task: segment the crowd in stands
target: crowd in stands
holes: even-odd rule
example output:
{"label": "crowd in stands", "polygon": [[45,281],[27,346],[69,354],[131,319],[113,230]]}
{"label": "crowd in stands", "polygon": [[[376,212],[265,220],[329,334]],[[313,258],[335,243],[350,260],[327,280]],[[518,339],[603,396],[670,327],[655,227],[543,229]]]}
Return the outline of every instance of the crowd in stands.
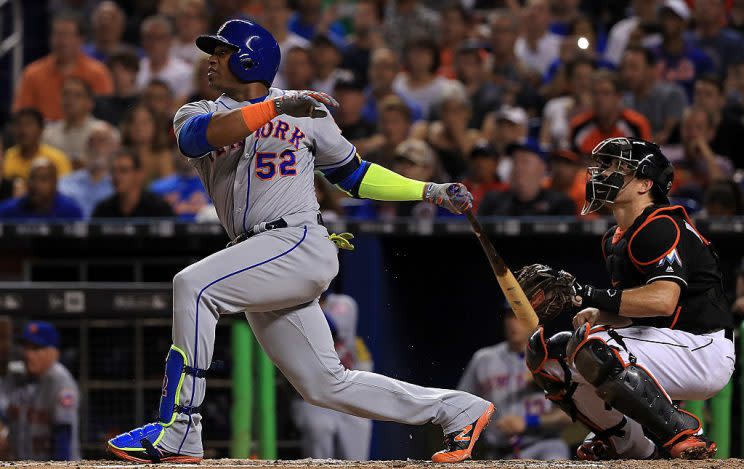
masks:
{"label": "crowd in stands", "polygon": [[[676,167],[671,199],[698,216],[743,215],[744,150],[744,0],[632,0],[605,2],[574,0],[245,0],[241,1],[165,0],[149,2],[50,0],[49,54],[28,64],[19,78],[3,137],[0,188],[0,219],[74,219],[166,216],[189,220],[215,220],[209,199],[187,159],[179,153],[171,126],[174,113],[185,102],[218,97],[205,77],[209,58],[193,45],[197,35],[214,32],[226,18],[254,19],[271,31],[280,45],[282,61],[274,86],[289,89],[313,89],[333,94],[342,105],[334,114],[339,127],[364,158],[414,178],[439,182],[462,181],[474,195],[477,213],[488,216],[575,215],[582,209],[588,154],[602,139],[614,136],[638,137],[656,142]],[[449,215],[423,203],[391,205],[349,199],[317,180],[323,210],[339,216],[391,219],[397,217],[445,217]]]}

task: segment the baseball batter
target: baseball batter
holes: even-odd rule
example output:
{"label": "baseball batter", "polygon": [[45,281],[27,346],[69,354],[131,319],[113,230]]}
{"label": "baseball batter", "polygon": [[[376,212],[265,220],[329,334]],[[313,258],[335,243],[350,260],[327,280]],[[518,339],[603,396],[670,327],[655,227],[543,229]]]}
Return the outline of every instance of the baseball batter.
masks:
{"label": "baseball batter", "polygon": [[472,357],[461,378],[457,388],[485,398],[495,405],[494,421],[483,433],[488,459],[518,458],[544,460],[569,459],[568,447],[559,436],[560,432],[571,421],[562,411],[544,398],[542,390],[536,386],[525,363],[525,352],[532,330],[516,317],[507,302],[503,312],[505,338],[504,342],[478,350]]}
{"label": "baseball batter", "polygon": [[674,400],[708,399],[729,383],[734,367],[735,356],[731,330],[732,319],[723,290],[717,256],[709,241],[700,235],[682,207],[669,205],[667,194],[673,181],[673,167],[655,144],[628,138],[611,138],[600,143],[591,154],[599,165],[590,169],[584,214],[609,204],[617,224],[602,239],[602,249],[613,288],[603,289],[577,283],[569,274],[535,264],[520,272],[520,281],[543,322],[574,305],[585,307],[573,318],[574,332],[563,332],[546,339],[542,327],[531,337],[527,357],[528,365],[549,399],[593,430],[577,451],[580,459],[652,458],[662,456],[689,459],[707,459],[716,453],[716,444],[703,435],[699,419],[676,406]]}
{"label": "baseball batter", "polygon": [[[372,431],[372,424],[370,420],[313,405],[303,400],[299,399],[292,403],[293,418],[302,435],[303,456],[322,459],[339,459],[360,461],[369,459],[369,453]],[[374,367],[369,352],[361,338],[356,335],[357,328],[358,306],[354,298],[344,294],[324,294],[321,298],[320,304],[330,325],[336,351],[343,366],[348,369],[370,371]]]}
{"label": "baseball batter", "polygon": [[[181,152],[191,159],[231,240],[231,246],[188,267],[174,276],[173,344],[167,356],[158,421],[110,439],[107,447],[117,457],[138,462],[199,462],[203,456],[200,408],[205,392],[205,377],[212,359],[216,323],[222,314],[244,313],[262,348],[307,402],[362,417],[412,424],[434,423],[443,426],[446,448],[432,456],[436,462],[457,462],[470,457],[474,445],[493,412],[493,405],[478,397],[459,391],[425,388],[364,371],[345,369],[339,361],[328,325],[317,300],[338,271],[337,247],[320,221],[313,183],[314,170],[319,170],[331,182],[353,196],[391,201],[428,200],[459,214],[471,206],[472,197],[462,185],[426,183],[409,179],[363,160],[343,136],[324,105],[337,105],[327,94],[308,92],[290,92],[270,87],[280,62],[279,46],[269,32],[255,23],[230,19],[214,36],[200,36],[195,44],[210,55],[208,77],[211,86],[224,92],[217,100],[187,103],[177,112],[173,123]],[[335,236],[338,245],[347,242]]]}

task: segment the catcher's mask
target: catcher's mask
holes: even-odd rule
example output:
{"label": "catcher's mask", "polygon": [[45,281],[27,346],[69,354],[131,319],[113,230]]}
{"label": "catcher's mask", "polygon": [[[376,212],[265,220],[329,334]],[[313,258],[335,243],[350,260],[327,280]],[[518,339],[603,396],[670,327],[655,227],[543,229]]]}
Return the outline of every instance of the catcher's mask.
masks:
{"label": "catcher's mask", "polygon": [[[632,181],[633,177],[653,180],[651,194],[655,202],[669,204],[667,196],[673,182],[673,168],[671,164],[661,152],[657,145],[642,140],[622,137],[616,137],[603,140],[592,150],[591,159],[597,164],[587,169],[586,200],[581,213],[584,215],[598,210],[603,206],[613,204],[618,194]],[[629,178],[625,176],[634,176]]]}

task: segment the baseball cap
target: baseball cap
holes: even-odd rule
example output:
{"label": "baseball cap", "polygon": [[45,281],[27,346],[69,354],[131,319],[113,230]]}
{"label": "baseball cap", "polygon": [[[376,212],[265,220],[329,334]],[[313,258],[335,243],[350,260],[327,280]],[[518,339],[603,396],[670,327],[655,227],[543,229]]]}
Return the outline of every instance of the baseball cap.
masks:
{"label": "baseball cap", "polygon": [[400,143],[395,149],[395,159],[405,160],[417,165],[424,166],[433,166],[435,162],[435,156],[433,151],[427,143],[422,140],[410,138]]}
{"label": "baseball cap", "polygon": [[690,10],[688,6],[684,0],[665,0],[663,4],[659,10],[659,14],[665,11],[670,11],[680,18],[686,21],[690,19],[691,14]]}
{"label": "baseball cap", "polygon": [[338,72],[334,86],[335,91],[341,90],[362,91],[365,89],[365,82],[359,75],[350,70],[343,69],[338,71]]}
{"label": "baseball cap", "polygon": [[541,159],[546,162],[548,161],[549,154],[544,147],[540,144],[536,138],[530,137],[525,140],[508,144],[506,148],[506,154],[512,156],[517,150],[522,150],[536,154]]}
{"label": "baseball cap", "polygon": [[499,155],[498,149],[494,146],[485,141],[481,141],[476,143],[472,149],[470,154],[470,158],[475,158],[484,157],[489,158],[498,157]]}
{"label": "baseball cap", "polygon": [[33,321],[26,324],[24,328],[21,340],[22,343],[32,344],[41,347],[59,347],[59,334],[55,327],[50,323],[42,321]]}
{"label": "baseball cap", "polygon": [[528,117],[526,112],[523,108],[519,107],[507,106],[503,106],[498,112],[496,116],[498,120],[505,120],[512,123],[517,125],[521,125],[525,126],[528,122]]}

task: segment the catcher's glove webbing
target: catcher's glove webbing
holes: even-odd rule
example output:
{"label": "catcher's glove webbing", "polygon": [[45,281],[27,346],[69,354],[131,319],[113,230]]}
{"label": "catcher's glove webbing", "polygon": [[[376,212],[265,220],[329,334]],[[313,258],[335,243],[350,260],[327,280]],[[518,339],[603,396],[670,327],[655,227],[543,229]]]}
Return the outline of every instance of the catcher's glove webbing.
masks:
{"label": "catcher's glove webbing", "polygon": [[543,264],[534,264],[521,268],[517,274],[517,279],[520,285],[540,320],[540,324],[544,324],[570,308],[575,304],[576,289],[575,284],[575,277],[571,274],[562,270],[557,270]]}

